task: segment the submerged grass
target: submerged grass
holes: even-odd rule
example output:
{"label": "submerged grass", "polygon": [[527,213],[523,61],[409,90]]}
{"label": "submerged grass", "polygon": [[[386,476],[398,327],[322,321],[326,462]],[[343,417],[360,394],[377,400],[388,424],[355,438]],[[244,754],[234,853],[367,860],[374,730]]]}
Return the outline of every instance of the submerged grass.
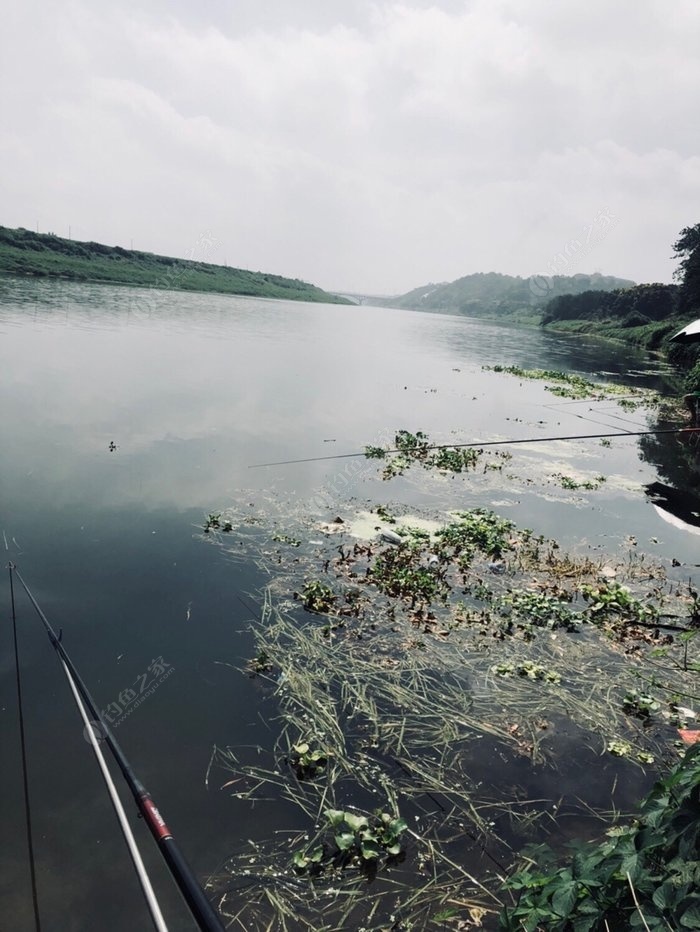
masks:
{"label": "submerged grass", "polygon": [[[254,624],[256,660],[251,666],[265,690],[277,739],[271,750],[218,749],[215,765],[228,772],[223,785],[243,806],[278,806],[290,823],[269,842],[250,842],[210,882],[233,929],[415,929],[493,926],[502,905],[502,882],[523,843],[547,840],[556,848],[566,839],[562,819],[583,835],[598,832],[611,805],[630,805],[636,785],[645,785],[644,765],[673,761],[681,697],[700,694],[699,670],[687,653],[696,629],[698,596],[634,555],[606,563],[561,552],[556,545],[481,508],[449,516],[437,534],[403,528],[397,544],[352,539],[350,519],[325,551],[279,551],[272,588],[266,591],[260,620]],[[380,812],[407,821],[406,842],[399,859],[379,858],[372,876],[348,862],[299,876],[293,865],[316,851],[319,862],[330,863],[326,811],[344,811],[371,821]],[[300,748],[325,765],[300,770]],[[310,614],[288,595],[296,589],[308,595]],[[644,696],[645,716],[640,716],[630,696]],[[668,631],[688,627],[685,644]]]}

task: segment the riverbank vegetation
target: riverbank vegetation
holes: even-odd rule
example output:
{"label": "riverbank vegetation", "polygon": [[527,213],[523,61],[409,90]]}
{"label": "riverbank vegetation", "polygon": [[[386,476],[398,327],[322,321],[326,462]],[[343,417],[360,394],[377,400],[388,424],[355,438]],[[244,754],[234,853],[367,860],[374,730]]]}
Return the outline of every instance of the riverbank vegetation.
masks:
{"label": "riverbank vegetation", "polygon": [[[520,324],[539,325],[547,329],[613,339],[667,356],[683,372],[687,391],[700,391],[700,343],[693,346],[673,344],[669,338],[694,318],[700,317],[700,223],[682,230],[672,249],[678,259],[677,284],[638,284],[611,276],[593,275],[544,275],[521,278],[494,273],[469,275],[450,283],[426,285],[385,303],[399,307],[462,314]],[[578,254],[575,249],[568,258],[571,262]]]}
{"label": "riverbank vegetation", "polygon": [[[350,303],[345,300],[301,280],[187,259],[181,259],[91,242],[80,242],[48,234],[40,234],[24,229],[11,229],[0,226],[0,274],[64,279],[85,282],[109,283],[162,289],[220,293],[327,303]],[[205,254],[212,251],[216,244],[213,239],[204,237],[197,250]]]}
{"label": "riverbank vegetation", "polygon": [[700,317],[700,224],[682,230],[673,248],[679,263],[677,274],[678,283],[671,285],[659,284],[639,285],[632,288],[610,292],[595,290],[582,293],[555,297],[544,308],[541,323],[543,327],[567,332],[584,333],[616,339],[653,351],[662,352],[685,373],[687,391],[700,391],[700,343],[687,345],[671,342],[671,337],[694,318]]}
{"label": "riverbank vegetation", "polygon": [[700,314],[700,223],[682,230],[672,248],[680,263],[676,272],[677,284],[648,284],[611,292],[596,289],[581,293],[554,297],[546,305],[542,313],[541,326],[560,331],[591,334],[618,340],[655,352],[663,352],[685,375],[686,391],[700,391],[700,343],[688,344],[672,342],[671,337]]}

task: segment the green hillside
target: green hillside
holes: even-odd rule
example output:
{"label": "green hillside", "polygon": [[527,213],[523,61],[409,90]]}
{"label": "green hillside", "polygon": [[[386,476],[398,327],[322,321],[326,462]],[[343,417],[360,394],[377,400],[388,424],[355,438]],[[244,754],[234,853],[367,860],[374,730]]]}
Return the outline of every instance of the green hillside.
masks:
{"label": "green hillside", "polygon": [[631,287],[635,282],[610,276],[577,274],[572,276],[535,276],[524,278],[491,272],[471,274],[450,283],[425,285],[384,303],[397,307],[439,312],[461,313],[469,316],[539,321],[542,308],[551,299],[566,294],[576,294],[591,290],[609,291]]}
{"label": "green hillside", "polygon": [[203,292],[212,292],[328,303],[350,303],[301,280],[190,260],[180,259],[90,242],[82,242],[66,239],[50,234],[39,234],[22,228],[12,229],[0,226],[0,275],[31,276]]}

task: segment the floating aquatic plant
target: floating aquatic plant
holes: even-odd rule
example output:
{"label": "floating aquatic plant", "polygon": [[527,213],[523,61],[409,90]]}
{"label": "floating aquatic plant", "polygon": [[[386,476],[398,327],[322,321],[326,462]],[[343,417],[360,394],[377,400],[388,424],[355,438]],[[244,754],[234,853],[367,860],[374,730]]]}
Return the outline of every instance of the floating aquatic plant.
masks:
{"label": "floating aquatic plant", "polygon": [[346,869],[351,866],[357,866],[362,871],[369,871],[375,875],[381,857],[398,858],[402,853],[401,835],[405,832],[407,825],[404,819],[382,812],[371,817],[337,809],[329,809],[325,812],[327,829],[332,839],[308,849],[295,852],[292,860],[295,868],[302,873],[310,869],[317,873],[327,867]]}
{"label": "floating aquatic plant", "polygon": [[562,488],[569,490],[581,490],[596,491],[606,481],[606,477],[601,475],[596,476],[594,480],[579,480],[567,475],[559,473],[555,473],[552,478],[558,481]]}
{"label": "floating aquatic plant", "polygon": [[608,383],[596,383],[576,373],[567,373],[557,370],[527,369],[517,366],[496,366],[482,366],[483,370],[509,374],[524,379],[546,381],[554,384],[546,385],[544,389],[557,396],[577,400],[591,399],[598,400],[613,398],[626,410],[634,410],[643,405],[659,404],[660,398],[657,393],[644,389]]}
{"label": "floating aquatic plant", "polygon": [[482,458],[488,457],[484,469],[501,470],[504,463],[512,458],[508,451],[493,451],[487,454],[483,449],[470,446],[432,444],[427,434],[419,430],[415,434],[405,430],[399,430],[395,436],[393,450],[375,446],[365,446],[364,456],[369,459],[386,459],[381,478],[387,480],[403,474],[415,463],[419,463],[426,469],[436,469],[444,472],[457,473],[476,468]]}
{"label": "floating aquatic plant", "polygon": [[212,529],[221,531],[225,533],[231,532],[234,529],[231,521],[227,519],[222,519],[222,514],[220,513],[211,513],[207,515],[204,526],[204,533],[208,533]]}
{"label": "floating aquatic plant", "polygon": [[304,582],[300,597],[303,605],[306,610],[322,614],[327,614],[332,610],[337,601],[337,597],[330,587],[317,580]]}
{"label": "floating aquatic plant", "polygon": [[314,747],[307,741],[303,741],[293,744],[289,754],[289,762],[298,779],[302,780],[315,778],[325,769],[328,762],[329,753],[320,747]]}
{"label": "floating aquatic plant", "polygon": [[514,525],[511,521],[502,518],[487,509],[476,508],[471,510],[457,513],[458,520],[451,522],[438,532],[441,548],[457,556],[468,556],[478,550],[489,557],[496,558],[501,557],[506,550],[512,549],[511,537]]}

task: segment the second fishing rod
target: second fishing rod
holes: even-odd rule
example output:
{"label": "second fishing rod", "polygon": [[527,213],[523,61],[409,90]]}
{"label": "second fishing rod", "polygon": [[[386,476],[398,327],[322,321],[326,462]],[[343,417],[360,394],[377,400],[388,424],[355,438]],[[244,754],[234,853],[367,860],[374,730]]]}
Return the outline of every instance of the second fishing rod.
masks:
{"label": "second fishing rod", "polygon": [[93,718],[99,726],[100,737],[104,738],[134,798],[140,814],[144,819],[169,869],[193,916],[202,932],[224,932],[224,927],[217,913],[207,898],[146,787],[138,778],[119,744],[62,643],[62,633],[57,635],[16,566],[10,563],[10,572],[18,579],[44,626],[52,645],[65,665],[76,688]]}

